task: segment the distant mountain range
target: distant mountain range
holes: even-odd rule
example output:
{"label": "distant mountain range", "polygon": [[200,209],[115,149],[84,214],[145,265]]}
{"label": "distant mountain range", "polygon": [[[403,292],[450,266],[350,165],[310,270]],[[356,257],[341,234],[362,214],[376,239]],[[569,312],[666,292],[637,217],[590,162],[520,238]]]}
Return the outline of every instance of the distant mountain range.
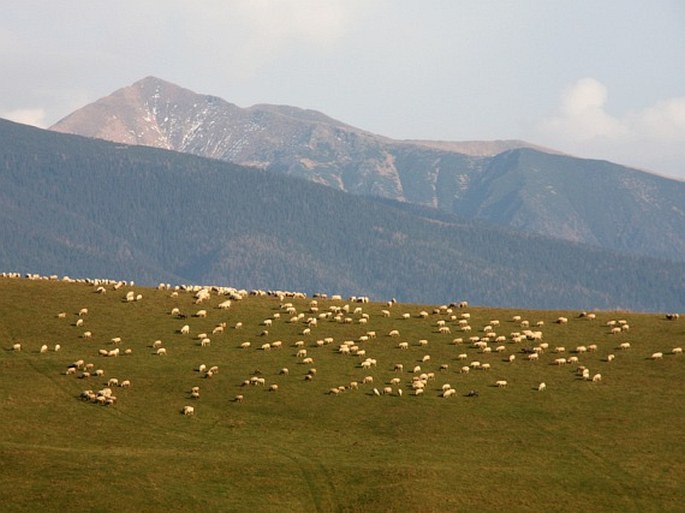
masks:
{"label": "distant mountain range", "polygon": [[393,200],[353,195],[307,181],[255,170],[228,163],[160,149],[121,144],[57,133],[0,120],[0,270],[51,274],[132,279],[146,285],[160,282],[221,284],[251,289],[277,289],[364,295],[374,298],[437,304],[463,299],[482,305],[546,308],[607,309],[619,308],[658,311],[685,311],[685,266],[681,263],[620,254],[590,246],[497,228],[480,221],[458,220],[454,215],[428,207]]}
{"label": "distant mountain range", "polygon": [[685,261],[685,184],[608,162],[575,158],[519,141],[397,141],[354,128],[318,112],[285,106],[261,105],[243,109],[214,96],[200,95],[151,76],[82,108],[55,124],[51,130],[105,139],[121,143],[151,146],[227,161],[300,177],[350,193],[382,197],[436,208],[462,218],[479,219],[502,226],[629,253]]}

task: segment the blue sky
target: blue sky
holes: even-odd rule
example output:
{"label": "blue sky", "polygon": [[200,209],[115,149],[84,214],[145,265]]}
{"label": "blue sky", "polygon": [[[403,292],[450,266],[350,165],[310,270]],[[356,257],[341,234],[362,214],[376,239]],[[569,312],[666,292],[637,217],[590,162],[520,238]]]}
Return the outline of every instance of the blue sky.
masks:
{"label": "blue sky", "polygon": [[354,126],[394,138],[450,140],[521,139],[583,157],[605,159],[685,180],[685,2],[680,0],[509,0],[196,0],[121,0],[113,3],[96,0],[4,0],[0,28],[0,117],[47,127],[79,107],[151,74],[200,93],[216,95],[245,108],[256,103],[286,104],[315,109]]}

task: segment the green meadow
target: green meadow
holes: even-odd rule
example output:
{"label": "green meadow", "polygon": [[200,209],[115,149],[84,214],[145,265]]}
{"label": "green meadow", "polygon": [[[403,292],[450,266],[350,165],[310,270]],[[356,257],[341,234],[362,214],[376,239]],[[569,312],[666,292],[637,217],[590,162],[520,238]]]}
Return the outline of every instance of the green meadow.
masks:
{"label": "green meadow", "polygon": [[[218,305],[227,298],[212,291],[210,299],[196,305],[193,292],[126,286],[97,294],[95,284],[0,278],[0,510],[4,512],[82,511],[93,512],[553,512],[682,512],[685,508],[685,354],[672,354],[672,348],[685,346],[685,318],[667,321],[664,314],[597,311],[593,320],[573,312],[468,307],[448,309],[435,305],[364,303],[319,298],[313,312],[310,298],[246,297],[221,310]],[[110,387],[117,400],[109,406],[81,398],[82,391],[104,389],[111,378],[130,381],[131,387]],[[512,341],[512,333],[525,331],[515,316],[530,322],[530,330],[542,331],[542,341]],[[488,324],[502,341],[488,340],[489,354],[474,346],[469,337],[485,338]],[[413,377],[432,373],[421,395],[414,395]],[[339,346],[349,340],[367,355],[340,354]],[[525,352],[541,342],[549,345],[531,362]],[[608,321],[623,321],[630,327],[612,335]],[[475,361],[491,365],[489,370],[460,371]],[[583,380],[578,369],[582,364],[601,381]],[[219,369],[211,378],[198,370],[201,364]],[[578,363],[556,365],[559,358],[578,357]],[[452,397],[441,397],[446,383],[457,391]],[[125,301],[128,291],[143,295],[140,301]],[[318,319],[308,335],[303,334],[310,317]],[[465,313],[471,332],[459,331]],[[155,340],[166,349],[167,355],[156,355]],[[361,368],[366,357],[376,360],[376,366]],[[199,335],[206,332],[210,344],[202,348]],[[575,352],[581,346],[597,345],[595,351]],[[194,407],[194,416],[181,414],[185,405]],[[119,347],[119,357],[99,354]],[[348,309],[338,321],[331,310]],[[80,359],[85,363],[72,372],[67,369]],[[314,361],[303,364],[300,348]],[[265,385],[244,384],[259,376]],[[438,333],[441,319],[451,333]],[[260,349],[279,340],[282,348]],[[199,398],[191,398],[191,388],[199,387]],[[555,322],[561,315],[569,319],[564,325]],[[187,318],[170,314],[175,307]],[[360,341],[371,330],[377,336]],[[187,323],[190,334],[178,332]],[[193,316],[203,308],[207,317]]]}

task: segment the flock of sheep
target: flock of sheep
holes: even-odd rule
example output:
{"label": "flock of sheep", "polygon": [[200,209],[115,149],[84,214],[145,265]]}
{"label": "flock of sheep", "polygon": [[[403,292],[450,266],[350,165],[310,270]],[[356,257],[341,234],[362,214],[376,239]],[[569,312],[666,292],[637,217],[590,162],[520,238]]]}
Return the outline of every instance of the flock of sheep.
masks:
{"label": "flock of sheep", "polygon": [[[552,366],[574,366],[577,378],[596,384],[603,380],[603,374],[587,367],[586,354],[596,352],[600,344],[616,349],[601,361],[603,370],[623,352],[632,350],[630,343],[620,338],[632,329],[624,319],[614,319],[601,323],[604,339],[598,342],[567,347],[546,342],[544,321],[531,322],[517,315],[507,319],[493,319],[482,325],[473,323],[467,302],[438,306],[412,314],[394,300],[388,301],[383,309],[368,308],[368,298],[318,295],[310,300],[304,293],[276,291],[248,291],[225,287],[160,284],[158,288],[179,304],[164,314],[176,323],[175,334],[165,333],[149,344],[151,351],[135,357],[174,357],[161,340],[172,337],[196,347],[198,359],[211,356],[215,344],[230,344],[238,351],[282,352],[291,365],[282,367],[269,379],[259,371],[248,373],[234,386],[246,388],[232,400],[240,404],[256,387],[277,394],[280,387],[275,378],[315,383],[321,379],[315,363],[323,351],[334,353],[342,365],[358,374],[358,378],[321,390],[333,397],[367,388],[362,397],[411,395],[421,396],[430,391],[443,398],[453,397],[458,393],[449,381],[472,372],[490,372],[492,388],[509,387],[508,367],[522,360],[528,365],[540,365],[541,360]],[[77,329],[84,357],[67,364],[63,374],[84,380],[104,378],[107,358],[134,357],[132,347],[121,349],[122,339],[118,334],[98,334],[97,340],[108,340],[106,347],[94,347],[87,319],[93,309],[89,304],[73,314],[57,313],[58,322],[68,322]],[[278,299],[269,315],[256,325],[231,313],[238,303],[252,296],[267,296]],[[120,294],[123,303],[144,302],[143,294],[130,290],[134,283],[109,280],[72,280],[65,277],[62,281],[87,284],[98,294]],[[132,380],[109,377],[98,390],[86,389],[79,395],[82,400],[109,407],[118,401],[112,388],[128,389]],[[188,389],[179,393],[196,404],[200,402],[200,388],[192,379],[211,379],[219,374],[219,365],[208,366],[204,363],[196,366],[188,376]],[[413,318],[424,320],[429,329],[423,338],[412,340],[403,337],[403,323]],[[576,318],[558,317],[554,323],[562,325],[578,321],[599,323],[594,313],[581,312]],[[454,346],[453,354],[442,362],[430,354],[430,347],[440,344]],[[374,354],[381,345],[397,348],[397,355],[394,361]],[[272,333],[279,324],[290,326],[295,336],[277,339]],[[680,355],[683,348],[676,347],[644,356],[653,360],[661,360],[665,354]],[[333,325],[343,325],[356,335],[335,339]],[[191,295],[193,308],[184,312],[180,305],[181,295]],[[378,384],[377,368],[393,373],[393,377]],[[179,411],[186,416],[194,416],[197,407],[187,403]],[[528,385],[533,389],[543,393],[549,386],[539,381]],[[59,352],[66,340],[52,345],[52,351]],[[50,352],[49,344],[41,344],[38,353]],[[10,350],[21,351],[24,347],[17,341]],[[28,279],[58,279],[29,274]],[[393,322],[392,329],[379,330],[380,319],[384,327]],[[667,314],[666,319],[678,321],[678,314]],[[479,392],[471,390],[464,395],[475,398]],[[303,371],[291,374],[289,366]],[[213,328],[205,328],[213,317]],[[2,274],[9,279],[19,275]],[[444,360],[445,351],[438,351]]]}

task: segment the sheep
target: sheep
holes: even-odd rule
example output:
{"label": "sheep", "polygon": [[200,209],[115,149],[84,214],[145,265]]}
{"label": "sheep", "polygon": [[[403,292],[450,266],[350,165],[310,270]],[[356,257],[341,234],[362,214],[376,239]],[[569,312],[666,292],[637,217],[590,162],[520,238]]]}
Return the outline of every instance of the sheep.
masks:
{"label": "sheep", "polygon": [[289,369],[287,368],[281,368],[279,372],[279,374],[284,375],[289,375]]}
{"label": "sheep", "polygon": [[674,347],[671,352],[673,355],[682,354],[683,350],[682,347]]}
{"label": "sheep", "polygon": [[179,333],[182,334],[186,335],[190,333],[190,326],[186,324],[180,328]]}
{"label": "sheep", "polygon": [[189,405],[185,405],[181,411],[181,413],[185,416],[193,416],[195,412],[194,407]]}
{"label": "sheep", "polygon": [[271,344],[269,343],[265,343],[261,345],[260,349],[263,351],[269,351],[271,348]]}
{"label": "sheep", "polygon": [[167,354],[166,348],[162,347],[161,347],[157,349],[156,354],[160,356],[164,355],[165,357]]}
{"label": "sheep", "polygon": [[57,314],[57,318],[61,319],[65,319],[67,314],[65,313],[67,312],[60,312]]}
{"label": "sheep", "polygon": [[362,381],[363,384],[367,384],[375,382],[373,376],[365,376]]}
{"label": "sheep", "polygon": [[424,389],[422,388],[418,388],[414,389],[414,395],[417,396],[422,395],[424,393]]}
{"label": "sheep", "polygon": [[615,359],[615,355],[613,354],[609,354],[607,357],[607,362],[610,362],[614,360]]}
{"label": "sheep", "polygon": [[234,329],[241,329],[243,327],[243,323],[242,322],[238,322],[234,325]]}
{"label": "sheep", "polygon": [[46,353],[48,350],[48,346],[44,344],[43,344],[40,349],[40,353]]}
{"label": "sheep", "polygon": [[537,387],[537,391],[542,391],[546,390],[546,384],[543,382],[541,382]]}
{"label": "sheep", "polygon": [[450,389],[443,391],[441,395],[444,398],[448,398],[456,394],[456,390],[451,388]]}
{"label": "sheep", "polygon": [[107,356],[110,357],[118,357],[120,353],[120,352],[119,348],[115,348],[115,349],[108,351]]}
{"label": "sheep", "polygon": [[110,342],[113,344],[117,344],[121,343],[121,337],[115,337],[110,340]]}
{"label": "sheep", "polygon": [[314,363],[314,362],[313,358],[309,357],[305,358],[302,361],[303,364],[310,364]]}
{"label": "sheep", "polygon": [[507,358],[508,362],[512,362],[516,359],[516,355],[512,354]]}
{"label": "sheep", "polygon": [[82,338],[86,339],[87,338],[92,338],[92,332],[90,331],[86,331],[82,333]]}
{"label": "sheep", "polygon": [[77,327],[82,327],[84,324],[84,319],[80,318],[78,319],[77,319],[74,325]]}
{"label": "sheep", "polygon": [[447,364],[441,364],[439,369],[442,373],[442,371],[447,371],[449,369],[449,365]]}
{"label": "sheep", "polygon": [[452,388],[450,384],[443,384],[441,388],[443,392]]}
{"label": "sheep", "polygon": [[663,357],[663,352],[656,352],[651,355],[651,359],[653,360],[662,359]]}
{"label": "sheep", "polygon": [[495,386],[499,388],[506,387],[507,385],[507,381],[503,379],[499,379],[501,380],[495,381]]}
{"label": "sheep", "polygon": [[200,342],[201,347],[206,347],[210,346],[211,342],[212,341],[208,338],[203,338]]}
{"label": "sheep", "polygon": [[390,337],[396,338],[400,336],[400,334],[399,330],[395,329],[392,329],[388,334],[389,338]]}
{"label": "sheep", "polygon": [[213,328],[212,332],[213,336],[215,334],[220,334],[224,332],[224,327],[222,326],[215,326],[217,327]]}
{"label": "sheep", "polygon": [[277,384],[271,384],[268,390],[271,392],[273,392],[278,391],[278,387],[279,388]]}
{"label": "sheep", "polygon": [[564,317],[558,317],[556,321],[554,321],[558,324],[567,324],[568,322],[568,318]]}
{"label": "sheep", "polygon": [[119,381],[118,379],[114,377],[109,379],[107,385],[108,387],[117,386],[119,385]]}
{"label": "sheep", "polygon": [[558,346],[554,348],[553,352],[556,353],[562,353],[566,351],[566,348],[562,346]]}
{"label": "sheep", "polygon": [[155,340],[152,345],[153,350],[154,349],[158,349],[158,348],[162,347],[162,341],[160,340]]}
{"label": "sheep", "polygon": [[119,383],[119,387],[124,388],[128,388],[132,385],[131,384],[130,380],[124,380]]}
{"label": "sheep", "polygon": [[619,343],[618,349],[622,350],[626,350],[630,348],[631,346],[632,345],[628,342],[624,342],[620,344]]}
{"label": "sheep", "polygon": [[390,317],[390,312],[387,310],[382,310],[381,312],[383,317]]}
{"label": "sheep", "polygon": [[491,364],[489,363],[483,363],[478,367],[480,370],[484,370],[486,371],[491,369]]}
{"label": "sheep", "polygon": [[242,402],[244,398],[245,397],[241,394],[239,394],[234,397],[234,402]]}
{"label": "sheep", "polygon": [[567,362],[566,358],[558,358],[554,360],[554,364],[557,365],[563,365],[567,363]]}
{"label": "sheep", "polygon": [[440,334],[447,334],[451,333],[450,327],[446,326],[443,326],[439,328],[438,331]]}
{"label": "sheep", "polygon": [[241,349],[246,349],[250,347],[251,346],[251,342],[247,341],[240,344],[240,346]]}
{"label": "sheep", "polygon": [[591,344],[587,346],[587,350],[590,352],[594,352],[597,351],[598,347],[597,344]]}
{"label": "sheep", "polygon": [[602,378],[602,375],[598,373],[592,377],[592,382],[595,383],[601,382]]}
{"label": "sheep", "polygon": [[202,310],[198,310],[194,315],[195,317],[200,318],[206,318],[207,316],[207,310],[201,309]]}
{"label": "sheep", "polygon": [[88,315],[88,308],[82,308],[77,315],[81,317],[82,316]]}
{"label": "sheep", "polygon": [[531,353],[527,355],[527,359],[530,361],[536,361],[540,358],[539,357],[538,353]]}
{"label": "sheep", "polygon": [[430,355],[424,355],[421,360],[424,363],[428,362],[431,358]]}
{"label": "sheep", "polygon": [[391,395],[393,391],[393,388],[388,386],[387,386],[383,388],[382,393],[384,395]]}

